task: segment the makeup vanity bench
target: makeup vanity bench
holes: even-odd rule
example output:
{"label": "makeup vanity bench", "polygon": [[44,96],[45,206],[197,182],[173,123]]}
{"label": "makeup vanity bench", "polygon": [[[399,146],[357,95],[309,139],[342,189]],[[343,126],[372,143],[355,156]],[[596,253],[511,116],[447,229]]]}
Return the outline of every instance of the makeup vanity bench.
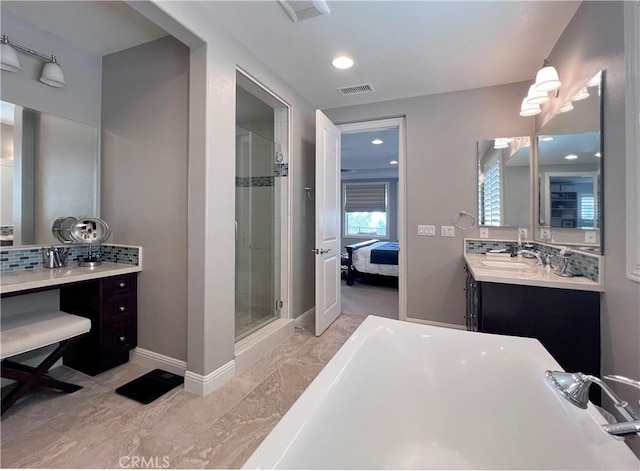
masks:
{"label": "makeup vanity bench", "polygon": [[60,297],[59,310],[68,313],[91,319],[91,330],[66,350],[63,357],[63,363],[74,369],[93,376],[128,361],[129,351],[137,345],[137,273],[141,271],[141,266],[105,262],[93,268],[72,266],[54,269],[40,268],[3,273],[1,277],[0,294],[2,298],[25,295],[48,290],[60,289]]}

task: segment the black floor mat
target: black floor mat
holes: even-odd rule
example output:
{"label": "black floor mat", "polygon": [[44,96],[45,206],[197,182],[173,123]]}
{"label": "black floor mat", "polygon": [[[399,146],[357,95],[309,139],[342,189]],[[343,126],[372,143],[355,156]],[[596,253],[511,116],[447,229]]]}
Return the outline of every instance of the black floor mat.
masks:
{"label": "black floor mat", "polygon": [[116,393],[144,404],[148,404],[169,391],[184,383],[184,378],[180,376],[159,369],[155,369],[136,379],[116,389]]}

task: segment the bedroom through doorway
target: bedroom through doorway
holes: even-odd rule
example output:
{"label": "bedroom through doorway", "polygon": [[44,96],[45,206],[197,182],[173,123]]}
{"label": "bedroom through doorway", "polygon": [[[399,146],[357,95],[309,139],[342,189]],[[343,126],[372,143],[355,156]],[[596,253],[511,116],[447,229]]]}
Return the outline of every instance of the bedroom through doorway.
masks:
{"label": "bedroom through doorway", "polygon": [[395,319],[403,319],[400,314],[401,252],[399,232],[401,227],[400,174],[402,163],[402,119],[385,120],[348,124],[338,126],[342,132],[341,151],[341,222],[342,271],[341,292],[343,313],[362,316],[373,315]]}

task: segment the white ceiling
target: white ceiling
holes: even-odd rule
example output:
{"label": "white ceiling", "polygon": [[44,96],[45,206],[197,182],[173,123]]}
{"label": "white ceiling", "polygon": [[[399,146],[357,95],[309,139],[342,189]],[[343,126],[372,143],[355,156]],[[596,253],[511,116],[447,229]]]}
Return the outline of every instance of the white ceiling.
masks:
{"label": "white ceiling", "polygon": [[1,1],[2,8],[50,32],[66,39],[92,53],[102,56],[133,47],[166,36],[166,32],[121,1]]}
{"label": "white ceiling", "polygon": [[[538,153],[539,165],[567,165],[590,164],[594,165],[594,170],[598,168],[602,159],[594,155],[601,150],[600,132],[588,132],[586,133],[558,135],[554,135],[552,141],[545,141],[539,140],[539,148]],[[578,159],[572,160],[564,159],[567,154],[573,154],[578,155]],[[546,136],[540,136],[541,139]]]}
{"label": "white ceiling", "polygon": [[[330,14],[292,23],[276,0],[255,1],[203,1],[202,6],[211,16],[211,22],[226,30],[260,58],[313,105],[322,109],[490,86],[533,79],[536,72],[579,6],[578,1],[357,1],[329,0]],[[165,32],[121,1],[2,1],[3,8],[96,54],[105,55],[166,36]],[[346,97],[339,95],[335,88],[369,82],[373,84],[376,92]],[[338,53],[349,53],[355,60],[354,68],[344,71],[333,69],[328,62]]]}
{"label": "white ceiling", "polygon": [[[295,23],[289,19],[276,0],[260,1],[209,1],[202,4],[213,20],[257,55],[313,105],[321,109],[484,87],[533,79],[537,71],[581,3],[576,1],[488,1],[328,1],[332,13]],[[344,97],[338,94],[335,88],[370,82],[374,85],[375,93]],[[332,68],[328,62],[338,53],[348,53],[356,62],[352,69],[341,71]]]}

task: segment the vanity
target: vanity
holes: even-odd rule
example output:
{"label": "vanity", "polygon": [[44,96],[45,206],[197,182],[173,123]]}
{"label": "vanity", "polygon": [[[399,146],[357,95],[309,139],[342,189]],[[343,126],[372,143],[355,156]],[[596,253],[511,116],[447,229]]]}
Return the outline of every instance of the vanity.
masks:
{"label": "vanity", "polygon": [[[480,239],[465,239],[464,258],[467,330],[538,339],[567,372],[581,372],[600,377],[600,293],[604,292],[603,223],[603,171],[602,120],[604,71],[600,71],[577,91],[572,106],[551,116],[538,128],[535,136],[504,137],[480,140],[477,144],[478,220]],[[517,240],[491,237],[494,228],[510,228],[519,235]],[[536,264],[537,259],[509,256],[524,248],[530,255],[555,265],[548,269]],[[599,405],[599,391],[592,387],[590,398]]]}
{"label": "vanity", "polygon": [[[565,371],[600,375],[600,292],[605,290],[603,285],[584,277],[563,278],[535,264],[535,259],[493,257],[478,253],[465,253],[465,268],[466,316],[467,330],[488,333],[534,338],[540,341]],[[598,403],[599,390],[591,388],[591,400]]]}
{"label": "vanity", "polygon": [[69,348],[64,354],[63,363],[74,369],[93,376],[128,361],[129,351],[137,345],[137,274],[142,270],[141,266],[122,263],[105,262],[93,268],[73,266],[51,269],[39,268],[2,273],[0,291],[1,298],[27,295],[43,291],[59,289],[59,310],[68,313],[91,319],[91,331]]}

